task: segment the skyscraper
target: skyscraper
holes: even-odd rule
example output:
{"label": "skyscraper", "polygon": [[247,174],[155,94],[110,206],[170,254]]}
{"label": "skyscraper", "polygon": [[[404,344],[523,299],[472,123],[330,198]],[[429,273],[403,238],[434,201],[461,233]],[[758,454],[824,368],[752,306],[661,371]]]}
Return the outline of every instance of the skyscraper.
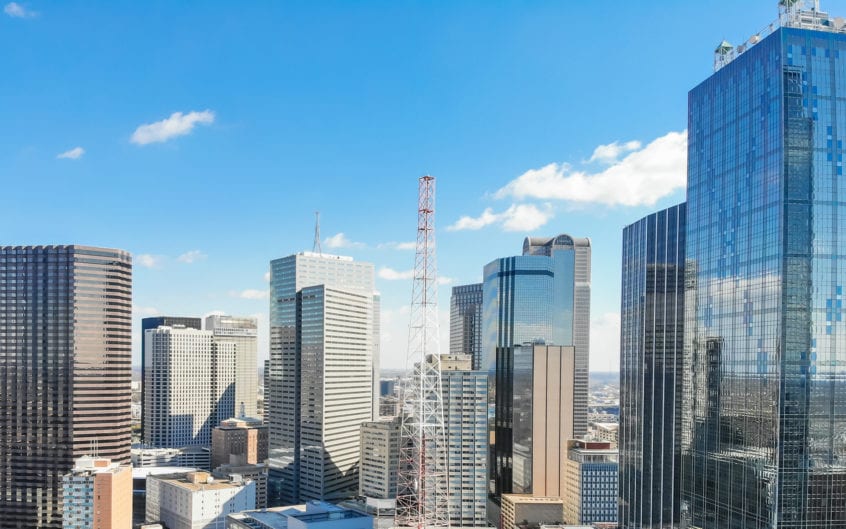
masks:
{"label": "skyscraper", "polygon": [[451,355],[467,354],[471,355],[474,369],[480,369],[482,358],[482,303],[483,283],[457,286],[452,288],[450,304],[450,339],[449,350]]}
{"label": "skyscraper", "polygon": [[446,445],[441,453],[446,457],[449,483],[448,497],[450,523],[451,527],[487,527],[487,489],[488,431],[487,418],[488,378],[485,372],[472,370],[472,356],[463,355],[441,355],[441,380],[446,433],[445,437]]}
{"label": "skyscraper", "polygon": [[146,346],[146,331],[150,329],[155,329],[161,326],[182,326],[193,329],[200,330],[203,326],[200,318],[187,317],[161,316],[155,317],[143,318],[141,322],[141,382],[141,404],[142,408],[141,417],[141,433],[143,438],[145,426],[145,415],[144,408],[146,400],[146,386],[144,382],[146,379],[146,360],[145,356]]}
{"label": "skyscraper", "polygon": [[399,465],[399,453],[400,423],[398,417],[391,417],[363,423],[361,427],[359,485],[358,495],[373,500],[383,500],[393,503],[394,508],[397,494],[397,469]]}
{"label": "skyscraper", "polygon": [[225,420],[234,416],[242,416],[253,417],[257,416],[258,377],[257,372],[257,319],[252,317],[240,317],[225,315],[209,315],[205,321],[205,329],[212,332],[214,343],[231,342],[235,344],[234,365],[234,387],[232,391],[232,400],[234,404],[234,414],[220,420]]}
{"label": "skyscraper", "polygon": [[620,495],[619,517],[620,525],[627,528],[668,528],[679,521],[680,475],[680,446],[678,438],[681,425],[684,299],[685,207],[683,203],[650,215],[623,229],[620,383],[620,426],[618,438],[620,461],[619,489]]}
{"label": "skyscraper", "polygon": [[271,346],[270,373],[266,383],[266,394],[269,398],[266,415],[270,430],[270,502],[296,503],[302,499],[341,499],[354,496],[358,486],[356,466],[359,454],[359,425],[373,418],[373,361],[378,304],[374,304],[374,267],[371,263],[355,262],[352,258],[311,253],[301,253],[272,261],[270,304]]}
{"label": "skyscraper", "polygon": [[685,330],[686,379],[683,412],[682,524],[691,528],[786,528],[843,527],[846,523],[846,413],[844,376],[846,325],[843,308],[846,213],[842,160],[846,126],[842,101],[846,94],[846,30],[842,21],[817,10],[801,11],[802,2],[782,2],[782,26],[765,35],[760,34],[736,49],[725,43],[716,49],[715,73],[689,93]]}
{"label": "skyscraper", "polygon": [[0,246],[0,437],[0,527],[23,528],[62,528],[62,476],[72,469],[74,458],[87,454],[95,446],[99,455],[120,463],[129,463],[131,438],[131,290],[132,270],[130,254],[120,250],[70,245],[66,246]]}
{"label": "skyscraper", "polygon": [[514,346],[526,343],[545,343],[557,345],[571,345],[575,347],[574,419],[574,435],[579,438],[587,432],[587,405],[590,293],[590,240],[562,234],[552,238],[525,238],[522,255],[497,259],[484,266],[482,347],[483,369],[489,372],[494,384],[491,400],[494,405],[493,432],[491,447],[491,493],[494,498],[512,491],[512,408],[514,373]]}

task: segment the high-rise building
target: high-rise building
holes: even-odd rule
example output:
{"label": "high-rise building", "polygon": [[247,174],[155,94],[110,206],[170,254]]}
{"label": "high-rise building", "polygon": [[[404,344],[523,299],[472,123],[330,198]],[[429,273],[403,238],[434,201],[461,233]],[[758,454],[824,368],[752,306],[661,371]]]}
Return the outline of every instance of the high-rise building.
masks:
{"label": "high-rise building", "polygon": [[574,424],[573,416],[575,389],[575,348],[571,346],[557,346],[538,344],[528,344],[514,347],[513,396],[513,492],[517,494],[529,494],[541,497],[558,497],[564,495],[564,481],[563,468],[567,458],[568,440],[573,438]]}
{"label": "high-rise building", "polygon": [[680,452],[679,435],[681,424],[684,304],[685,207],[683,203],[650,215],[623,229],[620,384],[620,424],[617,438],[605,438],[618,444],[620,461],[619,484],[620,496],[619,517],[620,525],[627,528],[662,529],[679,522],[680,478]]}
{"label": "high-rise building", "polygon": [[132,529],[132,470],[130,466],[113,463],[108,459],[95,458],[87,456],[77,458],[73,469],[63,477],[63,529]]}
{"label": "high-rise building", "polygon": [[66,246],[0,246],[0,418],[0,525],[13,528],[62,528],[62,477],[73,468],[73,459],[86,454],[96,445],[99,455],[120,463],[129,463],[131,439],[131,294],[132,268],[130,254],[120,250],[70,245]]}
{"label": "high-rise building", "polygon": [[380,500],[395,500],[397,495],[397,470],[399,466],[400,423],[398,417],[392,417],[363,423],[361,427],[360,456],[359,485],[358,495],[366,498]]}
{"label": "high-rise building", "polygon": [[682,450],[682,524],[703,528],[786,528],[841,527],[846,525],[846,415],[844,374],[846,327],[843,306],[846,271],[843,267],[846,214],[842,156],[846,135],[842,98],[846,96],[846,29],[843,22],[815,8],[804,11],[804,2],[781,2],[781,25],[735,48],[723,42],[716,50],[715,73],[689,92],[687,218],[685,280],[685,374]]}
{"label": "high-rise building", "polygon": [[587,433],[587,408],[590,290],[590,240],[561,234],[553,238],[525,238],[522,255],[497,259],[484,267],[482,345],[482,368],[490,373],[494,389],[491,394],[494,413],[491,443],[491,496],[496,500],[501,494],[512,492],[512,399],[514,347],[528,342],[575,346],[574,437],[581,437]]}
{"label": "high-rise building", "polygon": [[211,442],[211,430],[219,421],[220,416],[232,417],[234,410],[233,388],[235,376],[235,344],[231,342],[215,342],[211,331],[198,330],[175,326],[145,330],[146,351],[145,358],[147,365],[145,369],[146,378],[144,382],[146,402],[144,407],[146,428],[143,438],[146,445],[162,448],[178,448],[186,446],[209,446]]}
{"label": "high-rise building", "polygon": [[564,500],[565,524],[580,525],[609,524],[616,527],[618,511],[618,451],[606,442],[590,442],[571,439],[568,443],[568,456],[562,468],[565,478],[565,488],[561,496]]}
{"label": "high-rise building", "polygon": [[181,326],[192,329],[200,330],[203,326],[200,318],[172,316],[157,316],[153,317],[143,318],[141,322],[141,404],[141,429],[142,439],[145,426],[145,418],[144,407],[146,400],[146,386],[143,382],[146,381],[146,330],[155,329],[161,326]]}
{"label": "high-rise building", "polygon": [[211,459],[211,468],[215,469],[221,465],[243,465],[265,463],[268,457],[268,437],[267,426],[255,419],[233,418],[224,421],[212,430]]}
{"label": "high-rise building", "polygon": [[482,305],[483,283],[453,286],[450,303],[450,337],[449,350],[451,355],[467,354],[471,355],[474,370],[481,369],[482,357]]}
{"label": "high-rise building", "polygon": [[271,353],[265,393],[268,399],[266,416],[270,432],[270,501],[291,504],[307,499],[337,500],[355,496],[358,486],[359,429],[361,424],[373,418],[374,402],[373,358],[377,341],[374,321],[378,320],[378,304],[374,302],[374,267],[371,263],[355,262],[352,258],[311,253],[302,253],[271,261],[270,301]]}
{"label": "high-rise building", "polygon": [[[230,342],[235,344],[234,363],[234,387],[225,389],[233,395],[226,395],[222,398],[225,402],[232,401],[234,405],[234,414],[221,418],[225,420],[233,416],[257,417],[258,382],[257,345],[257,319],[252,317],[240,317],[224,315],[209,315],[205,321],[205,330],[211,331],[214,343]],[[229,406],[221,404],[221,408]]]}
{"label": "high-rise building", "polygon": [[441,378],[446,447],[441,451],[446,459],[448,474],[448,495],[450,523],[451,527],[487,527],[487,465],[489,448],[487,414],[488,388],[488,377],[486,372],[472,370],[472,356],[463,355],[441,355]]}

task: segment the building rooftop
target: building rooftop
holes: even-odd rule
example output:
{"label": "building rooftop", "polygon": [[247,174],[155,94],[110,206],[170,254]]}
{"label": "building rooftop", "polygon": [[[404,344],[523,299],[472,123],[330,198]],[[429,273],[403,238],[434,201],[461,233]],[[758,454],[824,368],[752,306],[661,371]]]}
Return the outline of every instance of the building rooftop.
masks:
{"label": "building rooftop", "polygon": [[166,482],[179,487],[193,492],[211,490],[223,490],[232,488],[241,487],[252,481],[248,479],[241,481],[233,481],[214,478],[210,473],[202,471],[194,471],[182,474],[170,475],[166,475],[156,478],[161,481]]}
{"label": "building rooftop", "polygon": [[373,518],[363,513],[324,502],[313,501],[306,504],[271,508],[253,511],[247,511],[229,515],[230,518],[248,526],[260,528],[286,529],[291,518],[303,523],[307,524],[339,520]]}

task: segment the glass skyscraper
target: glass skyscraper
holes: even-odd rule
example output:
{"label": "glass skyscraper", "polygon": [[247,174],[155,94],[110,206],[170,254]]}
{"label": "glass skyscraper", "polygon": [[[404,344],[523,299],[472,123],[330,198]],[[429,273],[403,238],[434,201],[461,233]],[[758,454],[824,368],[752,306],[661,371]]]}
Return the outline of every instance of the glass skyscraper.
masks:
{"label": "glass skyscraper", "polygon": [[717,49],[716,72],[689,93],[685,338],[686,372],[682,438],[682,526],[712,529],[846,527],[846,326],[843,303],[846,275],[846,215],[846,182],[842,165],[846,135],[846,38],[842,19],[833,19],[818,11],[799,11],[795,2],[782,2],[782,26],[733,50],[726,42]]}
{"label": "glass skyscraper", "polygon": [[472,366],[474,370],[480,369],[482,353],[481,331],[482,327],[482,303],[483,287],[480,283],[452,287],[450,303],[450,355],[469,354],[472,358]]}
{"label": "glass skyscraper", "polygon": [[74,458],[92,453],[119,463],[129,463],[131,439],[131,302],[132,268],[130,255],[122,250],[76,246],[0,246],[0,527],[22,529],[62,527],[62,478],[74,467]]}
{"label": "glass skyscraper", "polygon": [[619,475],[619,525],[628,529],[652,528],[669,528],[679,521],[680,473],[678,434],[681,422],[683,329],[684,322],[685,203],[652,214],[623,229],[620,382]]}
{"label": "glass skyscraper", "polygon": [[483,278],[482,368],[490,373],[491,385],[490,399],[493,406],[490,473],[491,493],[494,499],[512,491],[513,441],[512,437],[513,415],[514,346],[529,343],[544,343],[558,345],[571,345],[575,347],[574,434],[581,437],[587,431],[587,405],[590,286],[590,240],[562,234],[552,238],[526,238],[523,247],[523,255],[497,259],[484,266]]}

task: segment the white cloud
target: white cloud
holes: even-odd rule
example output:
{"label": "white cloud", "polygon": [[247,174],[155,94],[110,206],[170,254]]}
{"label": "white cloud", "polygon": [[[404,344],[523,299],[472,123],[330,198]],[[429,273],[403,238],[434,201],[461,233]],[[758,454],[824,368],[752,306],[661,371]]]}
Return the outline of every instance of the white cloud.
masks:
{"label": "white cloud", "polygon": [[500,213],[494,213],[492,208],[486,208],[479,217],[463,216],[453,224],[447,227],[447,231],[477,230],[490,225],[499,224],[505,231],[520,232],[532,231],[544,225],[555,215],[550,204],[545,204],[542,209],[533,204],[513,204],[506,210]]}
{"label": "white cloud", "polygon": [[187,252],[180,255],[177,259],[180,262],[188,264],[191,264],[197,261],[206,259],[207,255],[203,253],[199,250],[192,250]]}
{"label": "white cloud", "polygon": [[27,9],[22,5],[15,2],[9,2],[4,7],[4,13],[9,16],[15,18],[29,18],[37,16],[37,12]]}
{"label": "white cloud", "polygon": [[230,294],[233,297],[237,297],[243,299],[257,300],[266,299],[269,297],[269,290],[248,289],[240,291],[231,291]]}
{"label": "white cloud", "polygon": [[376,247],[381,249],[386,248],[406,251],[410,250],[412,251],[416,250],[416,242],[411,241],[409,242],[393,242],[381,243]]}
{"label": "white cloud", "polygon": [[135,263],[142,267],[149,268],[160,268],[163,262],[163,258],[164,257],[150,254],[140,254],[135,257]]}
{"label": "white cloud", "polygon": [[266,271],[263,277],[265,282],[270,282],[271,276],[271,275],[270,271]]}
{"label": "white cloud", "polygon": [[57,159],[71,159],[75,160],[81,158],[85,153],[85,149],[79,146],[74,148],[67,151],[61,153],[57,155]]}
{"label": "white cloud", "polygon": [[342,248],[360,248],[365,247],[365,243],[355,242],[348,239],[343,232],[327,238],[322,242],[329,248],[333,249]]}
{"label": "white cloud", "polygon": [[443,276],[439,276],[438,279],[438,284],[441,285],[446,285],[450,284],[454,282],[454,279],[449,277]]}
{"label": "white cloud", "polygon": [[387,280],[403,280],[412,279],[414,275],[414,270],[398,271],[388,267],[383,267],[378,270],[377,277]]}
{"label": "white cloud", "polygon": [[642,146],[641,142],[637,141],[631,141],[621,144],[615,141],[613,143],[596,147],[588,163],[597,162],[608,164],[618,163],[620,154],[628,152],[639,150]]}
{"label": "white cloud", "polygon": [[591,371],[619,371],[620,339],[620,314],[615,312],[608,312],[592,319],[590,329],[590,353],[589,366]]}
{"label": "white cloud", "polygon": [[210,110],[205,110],[200,112],[194,111],[184,114],[181,112],[174,112],[170,117],[153,123],[140,125],[133,134],[130,141],[135,144],[142,145],[159,142],[164,142],[175,137],[189,134],[197,124],[210,124],[214,122],[215,114]]}
{"label": "white cloud", "polygon": [[[600,172],[592,173],[573,169],[570,165],[553,163],[538,169],[529,170],[496,192],[495,198],[513,197],[517,199],[554,199],[582,203],[592,203],[613,206],[619,205],[628,206],[654,205],[658,200],[684,187],[686,179],[687,131],[669,133],[656,139],[641,149],[633,150],[621,160],[613,161],[611,165]],[[610,159],[608,146],[603,146],[605,150],[598,159]],[[629,145],[634,146],[634,141],[617,148],[627,149]]]}

